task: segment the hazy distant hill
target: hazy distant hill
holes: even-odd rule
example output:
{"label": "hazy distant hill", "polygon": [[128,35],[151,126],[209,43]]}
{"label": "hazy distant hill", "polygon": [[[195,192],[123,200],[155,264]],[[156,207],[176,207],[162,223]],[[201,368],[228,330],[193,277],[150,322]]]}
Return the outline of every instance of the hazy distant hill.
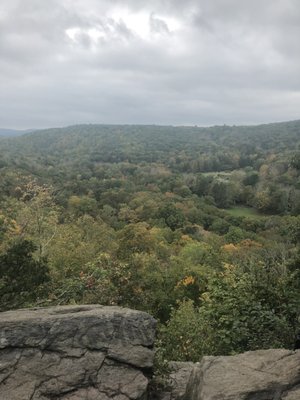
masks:
{"label": "hazy distant hill", "polygon": [[12,129],[0,128],[0,136],[3,137],[9,137],[18,136],[22,135],[26,133],[32,132],[32,130],[18,130]]}
{"label": "hazy distant hill", "polygon": [[6,165],[11,163],[28,171],[39,173],[46,168],[75,170],[78,166],[78,172],[88,169],[92,175],[95,166],[100,163],[110,163],[115,164],[124,162],[137,165],[148,163],[156,163],[163,164],[174,172],[205,172],[231,170],[248,166],[257,169],[263,164],[265,160],[276,156],[277,161],[287,164],[300,147],[300,120],[288,122],[267,124],[255,126],[217,126],[205,128],[197,127],[142,125],[79,125],[62,128],[55,128],[31,132],[26,134],[19,132],[20,137],[3,138],[0,143],[1,161]]}
{"label": "hazy distant hill", "polygon": [[[206,153],[228,149],[239,148],[242,152],[245,147],[264,151],[276,148],[276,151],[289,149],[295,150],[300,139],[300,120],[288,122],[276,123],[253,126],[215,126],[206,128],[198,127],[143,125],[104,125],[90,124],[31,131],[24,135],[25,131],[11,131],[10,135],[23,135],[9,143],[23,152],[24,155],[30,153],[48,155],[52,153],[70,156],[73,152],[82,155],[92,154],[101,161],[112,160],[119,161],[133,157],[139,159],[142,152],[144,161],[145,152],[152,160],[156,157],[160,158],[174,152],[181,151],[195,154],[195,152]],[[0,134],[6,131],[9,135],[9,130],[0,130]]]}

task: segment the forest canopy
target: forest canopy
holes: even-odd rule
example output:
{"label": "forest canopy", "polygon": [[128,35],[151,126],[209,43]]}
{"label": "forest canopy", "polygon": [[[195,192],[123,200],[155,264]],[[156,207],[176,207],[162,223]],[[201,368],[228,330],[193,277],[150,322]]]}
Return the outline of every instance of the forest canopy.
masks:
{"label": "forest canopy", "polygon": [[254,126],[219,126],[207,128],[191,127],[111,125],[83,125],[32,132],[18,137],[0,139],[0,310],[27,306],[82,303],[115,304],[148,311],[160,321],[159,342],[163,356],[181,360],[196,360],[204,354],[227,354],[260,348],[291,346],[295,332],[300,328],[299,314],[300,308],[299,251],[300,229],[300,121]]}

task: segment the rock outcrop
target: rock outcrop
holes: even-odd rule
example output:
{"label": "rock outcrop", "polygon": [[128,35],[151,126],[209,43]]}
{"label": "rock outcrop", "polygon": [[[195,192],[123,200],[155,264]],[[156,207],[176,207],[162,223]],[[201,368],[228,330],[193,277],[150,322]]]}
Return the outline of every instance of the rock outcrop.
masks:
{"label": "rock outcrop", "polygon": [[[153,347],[155,335],[155,320],[145,313],[117,307],[91,306],[67,306],[5,312],[0,314],[0,400],[146,400],[153,364],[154,352]],[[295,352],[283,349],[254,351],[234,356],[205,357],[198,363],[170,363],[171,370],[167,386],[162,393],[152,393],[152,399],[167,400],[300,400],[300,350]]]}
{"label": "rock outcrop", "polygon": [[146,313],[115,307],[93,306],[66,306],[6,312],[0,314],[0,400],[107,400],[112,398],[116,400],[143,399],[147,398],[148,374],[153,366],[155,329],[155,320]]}
{"label": "rock outcrop", "polygon": [[169,386],[165,391],[159,395],[159,399],[168,400],[300,400],[300,349],[296,352],[282,349],[273,349],[269,350],[264,350],[248,352],[235,356],[203,357],[200,363],[171,363],[171,370],[169,382]]}

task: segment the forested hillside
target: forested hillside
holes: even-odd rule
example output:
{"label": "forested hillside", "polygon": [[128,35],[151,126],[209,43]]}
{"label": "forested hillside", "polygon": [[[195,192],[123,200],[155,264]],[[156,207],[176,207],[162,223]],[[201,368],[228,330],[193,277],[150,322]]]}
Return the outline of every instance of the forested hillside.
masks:
{"label": "forested hillside", "polygon": [[249,127],[218,126],[209,128],[158,126],[84,125],[38,131],[13,138],[0,138],[0,306],[2,310],[24,306],[78,303],[116,304],[148,311],[161,321],[159,344],[163,356],[173,359],[196,360],[203,354],[227,354],[252,349],[291,345],[294,334],[300,327],[300,255],[298,246],[300,238],[300,121]]}

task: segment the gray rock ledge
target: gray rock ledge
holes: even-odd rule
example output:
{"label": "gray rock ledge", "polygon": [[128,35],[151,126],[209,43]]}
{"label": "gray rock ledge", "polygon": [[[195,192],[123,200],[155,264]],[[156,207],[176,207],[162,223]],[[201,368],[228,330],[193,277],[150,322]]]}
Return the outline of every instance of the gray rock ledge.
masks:
{"label": "gray rock ledge", "polygon": [[109,400],[146,399],[148,382],[147,375],[153,365],[156,321],[148,314],[141,312],[118,307],[109,307],[94,305],[69,306],[20,310],[0,313],[0,400]]}
{"label": "gray rock ledge", "polygon": [[162,400],[300,400],[300,350],[294,351],[282,349],[272,349],[254,351],[232,356],[206,356],[198,363],[170,363],[171,371],[169,379],[169,385],[164,392],[158,394],[157,399]]}

